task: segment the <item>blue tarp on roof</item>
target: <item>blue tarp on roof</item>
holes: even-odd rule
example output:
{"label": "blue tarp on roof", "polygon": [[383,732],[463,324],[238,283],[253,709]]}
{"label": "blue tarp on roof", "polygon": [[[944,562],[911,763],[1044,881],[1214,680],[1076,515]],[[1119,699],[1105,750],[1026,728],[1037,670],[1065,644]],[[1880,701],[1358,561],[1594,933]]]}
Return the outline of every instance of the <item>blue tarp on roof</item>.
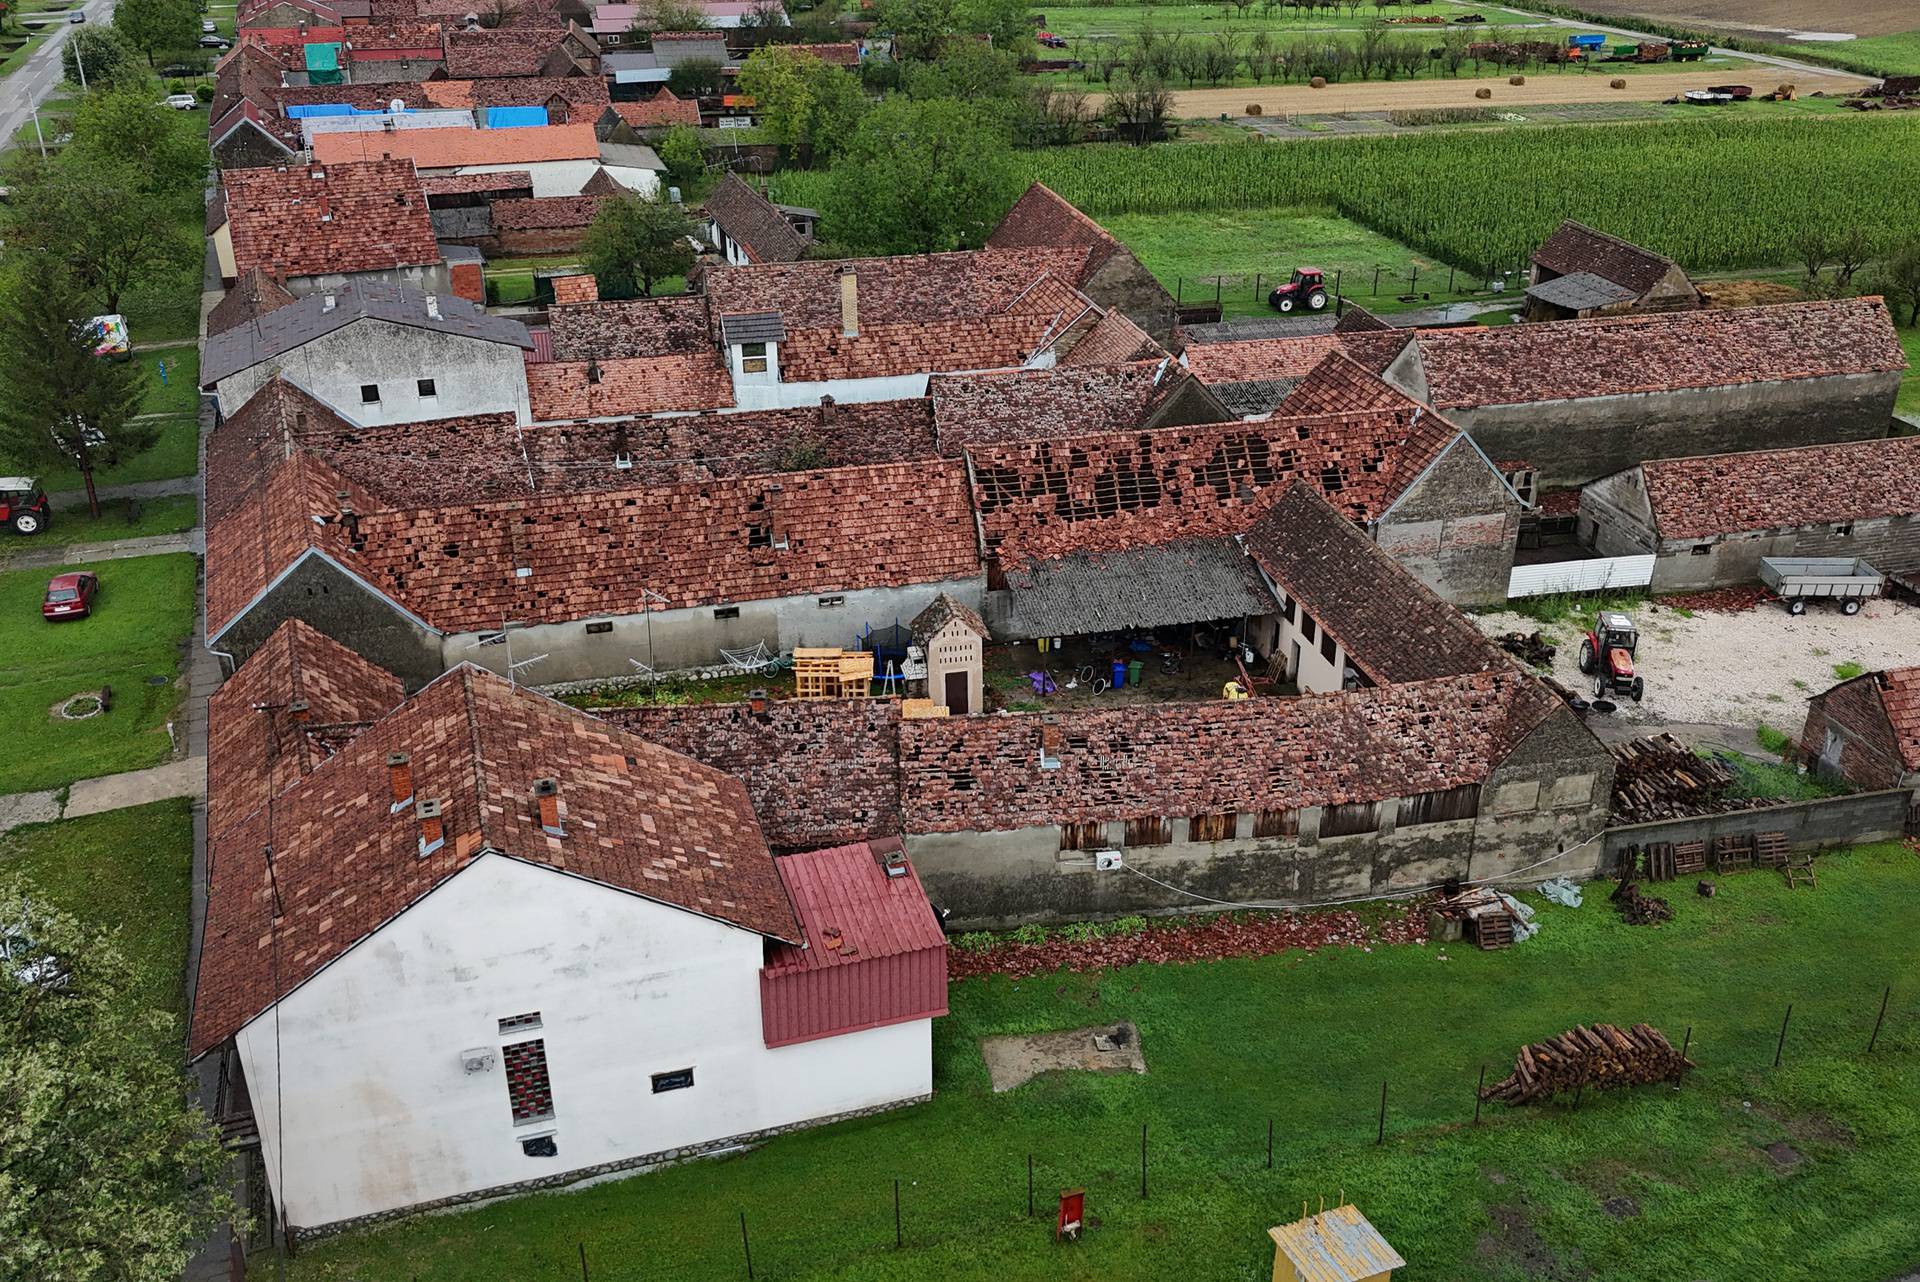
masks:
{"label": "blue tarp on roof", "polygon": [[549,123],[546,108],[542,106],[509,106],[487,108],[486,123],[488,128],[543,127]]}
{"label": "blue tarp on roof", "polygon": [[308,104],[290,105],[285,108],[288,117],[294,119],[354,115],[354,108],[344,103],[328,103],[326,104]]}

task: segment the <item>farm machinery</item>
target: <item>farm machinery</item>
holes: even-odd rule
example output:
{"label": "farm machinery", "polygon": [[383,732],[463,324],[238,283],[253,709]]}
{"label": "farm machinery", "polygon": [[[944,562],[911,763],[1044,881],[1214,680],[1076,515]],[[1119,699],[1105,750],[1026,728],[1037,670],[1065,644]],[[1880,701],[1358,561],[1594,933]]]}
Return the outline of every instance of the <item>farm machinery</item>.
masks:
{"label": "farm machinery", "polygon": [[1581,672],[1595,678],[1597,698],[1613,693],[1625,694],[1637,703],[1643,699],[1645,680],[1636,673],[1634,661],[1638,637],[1637,630],[1630,617],[1618,612],[1602,611],[1581,642],[1578,661]]}
{"label": "farm machinery", "polygon": [[1277,286],[1270,292],[1268,300],[1270,306],[1281,313],[1290,313],[1299,310],[1318,312],[1324,310],[1328,303],[1329,297],[1323,270],[1311,267],[1296,267],[1288,281]]}

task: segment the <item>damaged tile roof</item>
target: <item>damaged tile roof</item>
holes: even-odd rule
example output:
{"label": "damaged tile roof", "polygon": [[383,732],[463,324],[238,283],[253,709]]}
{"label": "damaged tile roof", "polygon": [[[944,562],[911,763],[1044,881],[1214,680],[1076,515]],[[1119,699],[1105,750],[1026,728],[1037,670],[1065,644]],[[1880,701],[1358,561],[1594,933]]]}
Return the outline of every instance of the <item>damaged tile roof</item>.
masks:
{"label": "damaged tile roof", "polygon": [[884,377],[954,370],[999,369],[1022,365],[1056,330],[1055,315],[1016,313],[972,318],[876,324],[867,323],[863,315],[858,336],[843,336],[838,324],[789,331],[779,351],[782,381],[804,382]]}
{"label": "damaged tile roof", "polygon": [[1656,527],[1662,539],[1684,539],[1920,513],[1920,436],[1646,461],[1640,467]]}
{"label": "damaged tile roof", "polygon": [[1908,771],[1920,771],[1920,665],[1868,674],[1864,679],[1873,681],[1889,720],[1904,765]]}
{"label": "damaged tile roof", "polygon": [[1362,332],[1338,335],[1328,334],[1295,338],[1253,339],[1191,345],[1183,355],[1189,370],[1210,386],[1247,382],[1302,379],[1327,356],[1337,349],[1373,373],[1384,369],[1414,338],[1408,331]]}
{"label": "damaged tile roof", "polygon": [[929,385],[939,452],[954,457],[971,446],[1112,432],[1142,426],[1150,412],[1184,375],[1156,360],[1128,364],[934,375]]}
{"label": "damaged tile roof", "polygon": [[991,634],[985,622],[977,612],[943,591],[908,623],[908,629],[916,639],[924,641],[936,635],[950,623],[956,620],[982,638],[989,638]]}
{"label": "damaged tile roof", "polygon": [[563,48],[565,29],[555,26],[540,25],[476,30],[449,30],[446,35],[445,62],[449,77],[457,79],[478,79],[500,77],[540,77],[556,57],[568,65],[584,65],[582,59]]}
{"label": "damaged tile roof", "polygon": [[768,199],[729,169],[706,200],[706,211],[728,238],[743,249],[752,263],[791,262],[800,258],[808,243]]}
{"label": "damaged tile roof", "polygon": [[605,198],[594,194],[562,197],[496,199],[490,203],[493,228],[497,231],[514,231],[584,229],[592,224]]}
{"label": "damaged tile roof", "polygon": [[[413,165],[407,160],[379,160],[366,163],[297,165],[225,170],[223,177],[236,272],[262,267],[278,278],[387,270],[440,263],[442,257]],[[359,135],[327,134],[320,139],[355,137]]]}
{"label": "damaged tile roof", "polygon": [[598,160],[600,148],[591,123],[499,129],[455,128],[408,129],[391,132],[328,132],[314,136],[313,151],[316,161],[336,165],[343,161],[399,159],[393,163],[409,163],[422,169],[457,168],[472,165],[510,164],[515,165],[572,160]]}
{"label": "damaged tile roof", "polygon": [[724,408],[734,403],[731,378],[715,352],[710,351],[646,357],[529,363],[526,372],[532,418],[543,421]]}
{"label": "damaged tile roof", "polygon": [[1079,247],[1086,251],[1074,284],[1081,285],[1117,254],[1128,253],[1118,240],[1091,218],[1042,183],[1036,181],[1029,186],[985,240],[989,249]]}
{"label": "damaged tile roof", "polygon": [[1419,403],[1359,364],[1340,350],[1334,350],[1324,357],[1304,376],[1290,387],[1279,404],[1280,411],[1289,415],[1340,413],[1351,411],[1385,410],[1417,407]]}
{"label": "damaged tile roof", "polygon": [[1675,265],[1673,260],[1568,218],[1564,221],[1532,255],[1532,262],[1561,276],[1588,273],[1626,289],[1630,298],[1642,296],[1660,282]]}
{"label": "damaged tile roof", "polygon": [[[205,940],[193,1013],[190,1055],[202,1055],[241,1028],[287,993],[488,851],[548,867],[789,942],[801,938],[798,925],[742,784],[726,775],[467,664],[447,673],[369,727],[264,808],[214,834]],[[421,854],[421,824],[411,808],[390,813],[387,757],[407,752],[414,796],[442,802],[445,845]],[[531,786],[540,777],[558,780],[565,835],[541,828]],[[272,849],[272,879],[263,852]],[[279,973],[268,965],[270,943]]]}
{"label": "damaged tile roof", "polygon": [[531,172],[523,169],[494,172],[432,175],[421,178],[422,191],[429,197],[463,194],[481,194],[532,189]]}
{"label": "damaged tile roof", "polygon": [[669,88],[662,86],[652,98],[639,101],[611,103],[612,108],[622,122],[634,128],[660,127],[681,124],[698,127],[700,119],[697,100],[678,98]]}
{"label": "damaged tile roof", "polygon": [[255,266],[242,274],[208,315],[207,332],[209,336],[220,334],[296,301],[295,296],[267,274],[261,267]]}
{"label": "damaged tile roof", "polygon": [[1494,327],[1423,331],[1416,336],[1430,401],[1438,409],[1517,404],[1903,370],[1907,364],[1884,302],[1871,296],[1764,306],[1633,315]]}
{"label": "damaged tile roof", "polygon": [[1467,673],[1512,671],[1513,663],[1470,620],[1431,591],[1378,545],[1353,521],[1335,511],[1311,485],[1296,481],[1249,528],[1241,541],[1267,575],[1295,600],[1346,650],[1348,659],[1374,682],[1382,684],[1418,681]]}
{"label": "damaged tile roof", "polygon": [[982,318],[1013,310],[1033,310],[1022,299],[1049,273],[1070,286],[1086,253],[1072,248],[963,251],[915,256],[709,267],[704,274],[704,289],[715,315],[771,311],[782,312],[789,330],[830,327],[837,332],[841,323],[841,272],[851,270],[857,281],[859,320],[862,327],[895,323],[925,324],[941,320]]}
{"label": "damaged tile roof", "polygon": [[[602,108],[610,101],[606,81],[598,76],[498,76],[463,81],[425,82],[422,87],[430,99],[447,98],[441,105],[452,107],[470,107],[483,110],[494,107],[546,105],[551,98],[558,97],[573,107]],[[597,111],[566,123],[593,125],[601,112]],[[455,86],[465,86],[464,93]]]}
{"label": "damaged tile roof", "polygon": [[1276,612],[1278,605],[1249,557],[1231,538],[1179,539],[1109,551],[1075,552],[1064,557],[1030,562],[1006,571],[1009,612],[1002,636],[1023,639],[1181,625]]}
{"label": "damaged tile roof", "polygon": [[[1056,824],[1239,811],[1277,811],[1418,795],[1482,782],[1523,737],[1563,705],[1544,686],[1510,666],[1505,669],[1326,695],[906,721],[900,724],[902,819],[907,831],[921,833],[1014,829]],[[1060,767],[1036,768],[1043,749]]]}
{"label": "damaged tile roof", "polygon": [[973,470],[975,502],[986,547],[1009,566],[1026,559],[1047,559],[1078,551],[1115,550],[1187,537],[1238,534],[1297,477],[1313,483],[1344,513],[1357,519],[1377,518],[1458,432],[1437,415],[1410,404],[1396,409],[1198,425],[974,446],[966,451]]}
{"label": "damaged tile roof", "polygon": [[1062,365],[1099,365],[1151,359],[1158,360],[1167,355],[1156,341],[1119,310],[1108,310],[1059,358]]}
{"label": "damaged tile roof", "polygon": [[711,353],[716,351],[705,300],[697,295],[621,300],[597,301],[597,291],[581,302],[574,302],[576,288],[592,288],[592,277],[562,277],[555,283],[556,300],[549,313],[555,359],[561,361],[645,357],[675,354]]}

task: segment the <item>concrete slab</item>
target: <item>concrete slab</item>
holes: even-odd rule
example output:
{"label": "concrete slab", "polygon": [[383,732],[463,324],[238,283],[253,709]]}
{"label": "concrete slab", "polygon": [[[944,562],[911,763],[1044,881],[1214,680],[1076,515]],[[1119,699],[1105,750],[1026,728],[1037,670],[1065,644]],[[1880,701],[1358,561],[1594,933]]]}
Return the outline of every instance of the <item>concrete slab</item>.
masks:
{"label": "concrete slab", "polygon": [[102,542],[40,547],[29,546],[15,550],[3,562],[8,570],[46,568],[91,562],[109,561],[183,552],[204,553],[204,536],[199,530],[184,533],[150,536]]}
{"label": "concrete slab", "polygon": [[0,796],[0,834],[28,824],[53,821],[61,816],[57,792],[51,790]]}
{"label": "concrete slab", "polygon": [[159,800],[176,797],[204,798],[206,794],[206,757],[197,755],[146,769],[81,781],[71,785],[65,817],[73,817],[140,805]]}
{"label": "concrete slab", "polygon": [[980,1045],[995,1093],[1014,1089],[1042,1073],[1059,1070],[1144,1074],[1147,1070],[1137,1028],[1130,1022],[1032,1035],[1007,1035],[981,1039]]}

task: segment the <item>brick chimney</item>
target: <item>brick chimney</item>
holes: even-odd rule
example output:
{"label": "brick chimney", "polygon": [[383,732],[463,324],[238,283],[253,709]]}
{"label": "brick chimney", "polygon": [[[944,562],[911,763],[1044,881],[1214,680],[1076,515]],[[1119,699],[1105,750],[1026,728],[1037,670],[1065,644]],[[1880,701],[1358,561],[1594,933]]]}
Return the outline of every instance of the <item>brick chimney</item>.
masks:
{"label": "brick chimney", "polygon": [[414,808],[419,824],[418,855],[422,857],[432,854],[444,845],[443,804],[440,800],[425,799],[416,802]]}
{"label": "brick chimney", "polygon": [[558,783],[554,778],[542,778],[533,782],[532,791],[535,801],[538,820],[544,832],[555,836],[565,835],[559,808]]}
{"label": "brick chimney", "polygon": [[747,699],[750,711],[756,714],[763,714],[766,710],[768,699],[768,691],[764,688],[755,688],[747,692]]}
{"label": "brick chimney", "polygon": [[390,813],[398,813],[412,803],[414,791],[410,763],[410,755],[405,752],[393,752],[386,759],[391,797]]}
{"label": "brick chimney", "polygon": [[311,720],[311,712],[309,702],[303,699],[294,699],[287,706],[287,713],[290,721],[297,724],[305,724]]}
{"label": "brick chimney", "polygon": [[841,332],[844,337],[857,337],[859,332],[857,273],[851,265],[841,268],[839,277],[840,293]]}

